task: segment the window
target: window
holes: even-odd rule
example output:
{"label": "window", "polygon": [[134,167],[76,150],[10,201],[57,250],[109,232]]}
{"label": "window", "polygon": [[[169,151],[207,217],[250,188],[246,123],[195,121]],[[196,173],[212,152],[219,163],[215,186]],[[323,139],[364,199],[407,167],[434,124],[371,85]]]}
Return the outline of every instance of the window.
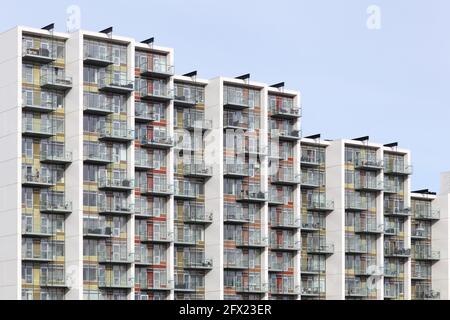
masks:
{"label": "window", "polygon": [[29,83],[33,83],[34,76],[33,75],[33,65],[23,65],[23,81]]}
{"label": "window", "polygon": [[32,209],[33,207],[33,189],[27,188],[23,188],[22,191],[22,205],[26,208]]}
{"label": "window", "polygon": [[31,265],[23,265],[22,268],[22,281],[23,281],[28,284],[32,284],[33,282],[33,269]]}

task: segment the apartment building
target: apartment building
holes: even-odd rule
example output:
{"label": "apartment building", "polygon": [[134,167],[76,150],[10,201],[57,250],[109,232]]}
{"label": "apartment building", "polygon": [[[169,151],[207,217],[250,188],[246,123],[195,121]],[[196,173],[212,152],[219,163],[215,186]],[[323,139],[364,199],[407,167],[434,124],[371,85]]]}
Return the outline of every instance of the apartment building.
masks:
{"label": "apartment building", "polygon": [[411,192],[411,159],[409,151],[398,148],[397,144],[382,145],[370,142],[368,137],[351,140],[324,140],[318,135],[302,138],[301,123],[302,109],[300,92],[285,89],[284,83],[269,85],[251,80],[249,74],[234,78],[199,79],[196,72],[176,76],[173,49],[155,45],[154,38],[139,42],[134,39],[115,35],[112,28],[96,32],[59,33],[50,25],[42,29],[18,27],[0,34],[0,41],[5,48],[0,55],[0,72],[9,76],[0,78],[1,113],[0,142],[6,146],[0,156],[2,172],[0,210],[3,214],[0,235],[8,245],[0,247],[0,269],[8,276],[0,278],[0,299],[44,300],[57,299],[84,300],[229,299],[280,299],[293,300],[328,299],[448,299],[448,210],[450,189],[449,174],[443,174],[441,193],[437,195],[425,190]]}

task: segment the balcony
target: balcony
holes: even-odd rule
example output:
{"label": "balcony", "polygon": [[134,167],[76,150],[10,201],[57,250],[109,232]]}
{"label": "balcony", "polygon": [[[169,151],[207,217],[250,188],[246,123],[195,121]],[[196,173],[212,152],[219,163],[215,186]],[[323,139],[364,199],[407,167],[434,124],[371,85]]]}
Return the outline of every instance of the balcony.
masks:
{"label": "balcony", "polygon": [[241,257],[241,259],[231,260],[233,261],[227,261],[225,258],[224,265],[224,269],[233,270],[245,270],[250,269],[250,265],[249,265],[248,261],[244,261]]}
{"label": "balcony", "polygon": [[192,261],[188,260],[183,262],[183,267],[184,269],[193,270],[206,270],[204,271],[212,270],[213,266],[213,260],[211,259],[202,259],[204,260],[196,261]]}
{"label": "balcony", "polygon": [[[22,234],[23,236],[40,238],[47,238],[52,237],[56,235],[56,230],[50,226],[41,224],[39,223],[27,223],[23,222],[22,225]],[[47,223],[51,224],[51,220]]]}
{"label": "balcony", "polygon": [[245,97],[243,93],[244,89],[229,87],[224,87],[223,97],[224,101],[223,103],[225,108],[237,110],[242,110],[250,108],[250,100],[248,95],[246,96]]}
{"label": "balcony", "polygon": [[212,166],[208,166],[204,164],[192,164],[188,165],[184,165],[183,168],[183,174],[188,177],[201,178],[209,178],[213,176],[213,170]]}
{"label": "balcony", "polygon": [[145,202],[139,201],[137,201],[134,210],[135,218],[137,219],[141,218],[142,219],[147,219],[153,217],[153,211],[146,201]]}
{"label": "balcony", "polygon": [[292,105],[287,106],[283,105],[280,105],[273,108],[273,107],[269,109],[273,118],[292,119],[296,119],[301,117],[301,108],[295,107]]}
{"label": "balcony", "polygon": [[387,194],[396,194],[402,192],[402,191],[399,186],[397,186],[391,181],[385,181],[384,186],[384,193]]}
{"label": "balcony", "polygon": [[134,284],[132,280],[118,280],[120,281],[112,280],[107,280],[109,281],[103,280],[99,280],[98,285],[99,288],[106,289],[132,289],[134,286]]}
{"label": "balcony", "polygon": [[426,220],[435,221],[440,219],[440,210],[433,210],[430,208],[420,208],[420,209],[416,207],[413,211],[414,213],[414,219],[419,220]]}
{"label": "balcony", "polygon": [[253,191],[251,192],[247,190],[242,190],[236,197],[236,201],[240,202],[259,203],[263,203],[268,201],[267,197],[267,193],[260,191]]}
{"label": "balcony", "polygon": [[365,211],[369,209],[366,201],[363,201],[363,199],[359,197],[346,197],[345,205],[345,209],[348,211]]}
{"label": "balcony", "polygon": [[[150,257],[146,256],[137,256],[135,253],[135,257],[134,262],[136,266],[144,266],[148,267],[153,265],[155,264],[154,261],[155,260]],[[142,287],[141,288],[142,290]]]}
{"label": "balcony", "polygon": [[184,223],[199,224],[211,224],[213,221],[213,212],[209,213],[205,212],[205,210],[204,206],[197,206],[199,207],[192,206],[194,207],[190,207],[190,210],[184,213],[183,218]]}
{"label": "balcony", "polygon": [[369,253],[368,250],[367,243],[360,240],[354,241],[350,241],[346,240],[345,251],[346,254],[357,254],[357,255],[361,254],[365,254]]}
{"label": "balcony", "polygon": [[441,299],[439,291],[427,289],[427,290],[416,292],[415,297],[418,300],[439,300]]}
{"label": "balcony", "polygon": [[320,296],[321,292],[319,287],[315,286],[303,286],[302,284],[301,291],[301,296],[304,297],[315,297]]}
{"label": "balcony", "polygon": [[435,261],[439,261],[440,259],[440,252],[431,250],[432,249],[419,250],[415,249],[413,253],[412,258],[416,260]]}
{"label": "balcony", "polygon": [[405,205],[401,202],[386,202],[384,208],[384,215],[387,216],[394,216],[407,217],[411,216],[411,209],[403,206]]}
{"label": "balcony", "polygon": [[400,230],[394,225],[390,224],[386,226],[385,225],[384,232],[385,236],[396,236],[400,235]]}
{"label": "balcony", "polygon": [[291,130],[277,129],[271,129],[271,134],[273,138],[278,138],[279,140],[286,141],[295,142],[301,140],[301,132],[300,130],[296,130],[290,129]]}
{"label": "balcony", "polygon": [[270,220],[270,225],[272,228],[291,229],[299,229],[301,226],[300,219],[296,219],[292,216],[290,216],[286,215],[285,217],[281,216]]}
{"label": "balcony", "polygon": [[249,165],[247,164],[229,164],[225,163],[224,166],[224,176],[232,178],[240,178],[249,177],[250,175]]}
{"label": "balcony", "polygon": [[315,275],[320,274],[325,272],[325,269],[320,268],[320,266],[318,265],[310,264],[304,265],[306,264],[302,264],[301,267],[301,274],[304,275]]}
{"label": "balcony", "polygon": [[383,181],[378,181],[374,179],[356,179],[355,182],[355,190],[359,191],[372,192],[380,192],[384,190],[384,185]]}
{"label": "balcony", "polygon": [[125,128],[104,127],[100,129],[99,136],[99,140],[105,141],[120,142],[130,142],[134,140],[134,131],[126,128]]}
{"label": "balcony", "polygon": [[314,245],[308,244],[307,249],[307,253],[314,254],[319,254],[330,255],[334,254],[334,245],[332,244],[326,244],[318,245],[312,244]]}
{"label": "balcony", "polygon": [[163,79],[167,79],[173,76],[174,74],[174,66],[161,62],[157,62],[149,61],[152,63],[145,62],[140,65],[140,71],[142,76],[147,77],[158,78]]}
{"label": "balcony", "polygon": [[413,268],[411,279],[412,277],[412,280],[431,280],[432,278],[431,269],[430,267],[429,271],[421,269],[416,270],[418,269]]}
{"label": "balcony", "polygon": [[384,167],[384,172],[385,174],[394,175],[398,175],[403,176],[412,175],[413,171],[413,167],[411,166],[399,165],[393,164],[389,164]]}
{"label": "balcony", "polygon": [[152,281],[154,282],[149,281],[145,281],[145,283],[139,283],[135,285],[141,290],[161,291],[168,291],[173,290],[173,282],[174,281],[170,280],[165,282],[160,282]]}
{"label": "balcony", "polygon": [[385,247],[384,250],[384,255],[385,257],[400,258],[409,258],[411,255],[411,249],[401,248],[389,247]]}
{"label": "balcony", "polygon": [[111,93],[124,94],[131,94],[134,90],[134,82],[129,80],[125,77],[116,77],[110,74],[111,75],[106,75],[102,77],[99,81],[98,90]]}
{"label": "balcony", "polygon": [[248,215],[248,213],[244,213],[243,209],[239,210],[233,210],[225,208],[224,213],[224,222],[230,224],[245,224],[250,222]]}
{"label": "balcony", "polygon": [[96,239],[111,238],[112,234],[112,230],[111,227],[101,226],[100,224],[96,223],[86,223],[85,221],[83,229],[83,233],[84,237],[89,238]]}
{"label": "balcony", "polygon": [[302,172],[301,179],[301,187],[311,189],[319,188],[324,185],[321,181],[320,175],[317,173],[306,172]]}
{"label": "balcony", "polygon": [[282,185],[295,186],[301,183],[301,175],[288,172],[283,172],[282,168],[277,174],[271,177],[271,183],[273,184]]}
{"label": "balcony", "polygon": [[182,233],[175,232],[175,236],[174,241],[175,245],[186,246],[195,246],[200,239],[196,239],[192,234],[188,233],[185,234],[181,232]]}
{"label": "balcony", "polygon": [[320,200],[315,200],[311,201],[308,201],[307,206],[307,210],[310,211],[315,211],[330,212],[334,210],[334,201]]}
{"label": "balcony", "polygon": [[134,182],[133,180],[125,179],[107,179],[103,178],[98,181],[98,189],[101,190],[116,192],[123,192],[130,191],[134,190]]}
{"label": "balcony", "polygon": [[67,288],[68,286],[64,277],[62,278],[53,278],[43,277],[41,276],[39,281],[39,285],[42,287],[47,288]]}
{"label": "balcony", "polygon": [[91,42],[89,41],[84,41],[84,64],[87,65],[104,68],[108,66],[113,64],[113,60],[112,56],[110,52],[111,50],[110,45]]}
{"label": "balcony", "polygon": [[29,119],[23,119],[22,126],[22,132],[24,136],[28,136],[38,138],[45,138],[43,139],[49,138],[56,135],[55,129],[54,128],[49,121],[44,121],[32,119],[28,120]]}
{"label": "balcony", "polygon": [[22,261],[26,262],[45,263],[55,262],[56,260],[56,256],[47,252],[38,252],[41,250],[33,250],[32,252],[22,253]]}
{"label": "balcony", "polygon": [[323,227],[322,226],[319,222],[305,222],[301,224],[301,231],[304,232],[316,232],[320,231]]}
{"label": "balcony", "polygon": [[194,184],[190,184],[190,182],[186,187],[183,182],[181,182],[175,184],[175,191],[174,193],[175,199],[186,200],[194,200],[201,196],[202,195],[197,194],[196,189]]}
{"label": "balcony", "polygon": [[129,216],[133,214],[134,212],[134,206],[131,204],[127,203],[127,201],[115,201],[112,199],[109,201],[102,202],[98,204],[98,210],[99,214],[106,215]]}
{"label": "balcony", "polygon": [[49,188],[55,186],[56,186],[56,181],[53,180],[52,174],[46,175],[41,175],[38,170],[34,170],[35,174],[28,174],[24,172],[23,171],[22,180],[22,185],[26,187],[39,188]]}
{"label": "balcony", "polygon": [[174,102],[175,106],[179,107],[190,108],[194,107],[198,104],[204,102],[204,88],[200,87],[192,86],[175,83],[175,89]]}
{"label": "balcony", "polygon": [[188,282],[183,282],[175,281],[175,289],[174,287],[175,292],[187,292],[187,293],[191,292],[195,292],[199,290],[204,290],[203,288],[196,286],[196,284],[195,283],[190,281]]}
{"label": "balcony", "polygon": [[384,270],[383,274],[385,278],[396,278],[400,277],[402,273],[400,269],[396,267],[387,267],[389,268],[384,268]]}
{"label": "balcony", "polygon": [[46,214],[70,214],[72,211],[72,202],[66,201],[65,202],[64,197],[56,197],[58,196],[53,197],[50,193],[49,198],[45,200],[41,199],[40,204],[40,212]]}
{"label": "balcony", "polygon": [[230,112],[224,112],[224,130],[241,130],[245,131],[249,128],[248,117],[243,115],[239,115],[238,113]]}
{"label": "balcony", "polygon": [[89,114],[105,116],[115,113],[114,112],[113,104],[106,101],[102,102],[98,101],[100,100],[98,99],[94,102],[93,102],[89,99],[85,99],[84,104],[84,109],[83,109],[85,114]]}
{"label": "balcony", "polygon": [[251,284],[245,285],[239,284],[235,286],[235,291],[238,293],[258,294],[264,294],[268,292],[268,285],[266,284]]}
{"label": "balcony", "polygon": [[24,47],[23,50],[22,60],[25,62],[29,62],[43,64],[48,64],[56,60],[55,50],[44,48],[28,48]]}
{"label": "balcony", "polygon": [[284,285],[279,286],[275,285],[271,285],[270,288],[269,293],[272,295],[291,295],[296,296],[300,294],[301,294],[300,286],[291,287],[289,286],[282,286]]}
{"label": "balcony", "polygon": [[173,147],[174,147],[174,142],[172,138],[173,137],[164,136],[158,137],[160,136],[155,136],[150,138],[148,137],[144,137],[139,140],[139,144],[140,143],[142,147],[158,149],[169,149]]}
{"label": "balcony", "polygon": [[72,163],[72,153],[70,152],[65,151],[65,149],[50,145],[47,145],[48,149],[47,150],[43,149],[40,156],[42,164],[43,163],[54,164],[60,165],[64,165]]}
{"label": "balcony", "polygon": [[71,77],[67,77],[64,75],[51,74],[49,75],[42,75],[40,79],[40,83],[42,88],[50,90],[65,91],[69,91],[72,87],[72,79]]}
{"label": "balcony", "polygon": [[289,242],[283,241],[278,241],[276,242],[271,242],[269,248],[273,251],[297,251],[301,250],[301,242],[299,241],[296,242],[292,241],[287,241]]}
{"label": "balcony", "polygon": [[137,235],[142,243],[160,243],[165,244],[173,242],[173,232],[163,231],[158,233],[153,232],[149,232],[142,234],[143,233],[137,234]]}
{"label": "balcony", "polygon": [[361,297],[366,297],[368,296],[368,292],[367,288],[359,287],[347,287],[345,293],[347,297],[352,297],[356,298]]}
{"label": "balcony", "polygon": [[371,160],[363,160],[359,159],[361,160],[356,160],[354,165],[356,170],[357,169],[371,171],[379,171],[383,169],[384,168],[384,164],[383,161]]}
{"label": "balcony", "polygon": [[207,120],[201,117],[199,117],[191,116],[183,121],[183,125],[184,129],[190,130],[192,131],[196,130],[207,131],[212,129],[212,122],[211,120]]}
{"label": "balcony", "polygon": [[301,166],[304,167],[318,167],[322,165],[324,163],[323,162],[317,154],[316,152],[313,154],[303,153],[303,149],[302,151],[301,162]]}
{"label": "balcony", "polygon": [[143,123],[147,123],[156,121],[160,120],[159,114],[156,113],[152,111],[144,109],[145,108],[139,108],[137,103],[136,102],[135,117],[135,121],[138,122]]}
{"label": "balcony", "polygon": [[146,87],[140,89],[139,93],[140,95],[141,100],[144,100],[154,102],[159,102],[166,103],[170,102],[173,98],[173,90],[169,90],[168,88],[164,88],[150,87],[146,86]]}
{"label": "balcony", "polygon": [[32,101],[30,103],[26,97],[23,98],[23,102],[22,107],[24,111],[38,112],[45,113],[50,113],[56,111],[58,107],[57,101],[52,99],[49,99],[43,100],[40,96],[36,97],[36,93],[34,93]]}
{"label": "balcony", "polygon": [[269,261],[269,265],[268,269],[269,273],[272,272],[272,273],[287,272],[289,268],[282,263],[278,262],[270,262],[270,259]]}
{"label": "balcony", "polygon": [[169,185],[166,183],[157,183],[159,184],[155,184],[152,186],[148,185],[140,186],[140,190],[142,195],[169,197],[174,194],[174,189],[173,185]]}
{"label": "balcony", "polygon": [[384,233],[384,226],[383,224],[379,224],[373,221],[369,221],[365,223],[359,223],[355,225],[355,233],[364,234],[375,234],[379,235]]}
{"label": "balcony", "polygon": [[399,289],[397,285],[395,284],[393,284],[385,283],[384,288],[384,298],[387,299],[396,299],[400,298],[401,294],[403,294]]}
{"label": "balcony", "polygon": [[416,240],[424,240],[431,239],[431,234],[424,229],[419,227],[414,228],[413,226],[411,233],[411,239]]}
{"label": "balcony", "polygon": [[134,258],[133,254],[124,254],[126,255],[111,253],[113,252],[99,252],[98,257],[98,262],[102,264],[129,264],[133,263],[134,259]]}
{"label": "balcony", "polygon": [[153,169],[153,165],[151,160],[147,157],[137,156],[135,158],[135,168],[136,170],[147,171]]}
{"label": "balcony", "polygon": [[105,151],[101,151],[100,149],[94,148],[96,149],[87,150],[87,153],[85,150],[84,158],[84,162],[92,164],[101,165],[107,165],[111,163],[112,163],[112,159],[110,155]]}
{"label": "balcony", "polygon": [[285,205],[285,200],[283,195],[281,194],[275,194],[271,192],[269,192],[269,198],[268,200],[269,206],[281,206]]}
{"label": "balcony", "polygon": [[250,238],[244,239],[242,238],[236,239],[236,247],[241,248],[264,248],[268,246],[267,239],[268,238],[259,237],[255,236]]}

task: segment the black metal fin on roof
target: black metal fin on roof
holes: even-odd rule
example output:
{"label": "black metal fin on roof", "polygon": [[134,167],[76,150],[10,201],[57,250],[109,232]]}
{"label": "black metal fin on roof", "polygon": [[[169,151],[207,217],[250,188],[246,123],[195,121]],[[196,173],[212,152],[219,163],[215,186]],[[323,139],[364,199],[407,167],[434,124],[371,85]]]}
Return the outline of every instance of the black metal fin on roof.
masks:
{"label": "black metal fin on roof", "polygon": [[432,195],[436,195],[436,192],[432,192],[428,189],[422,189],[420,190],[412,191],[412,193],[421,194]]}
{"label": "black metal fin on roof", "polygon": [[363,136],[365,137],[361,137],[352,139],[352,140],[356,141],[365,142],[363,141],[367,141],[371,138],[368,136]]}
{"label": "black metal fin on roof", "polygon": [[113,27],[108,27],[110,28],[107,28],[103,30],[100,31],[100,33],[111,34],[113,31]]}
{"label": "black metal fin on roof", "polygon": [[193,71],[185,74],[182,75],[188,77],[193,77],[197,76],[197,71]]}
{"label": "black metal fin on roof", "polygon": [[269,86],[273,88],[277,88],[279,89],[285,87],[285,82],[282,82]]}
{"label": "black metal fin on roof", "polygon": [[50,24],[41,28],[42,30],[53,31],[55,27],[55,24],[53,23]]}
{"label": "black metal fin on roof", "polygon": [[387,144],[383,145],[386,147],[395,148],[393,147],[398,147],[398,142],[396,142]]}
{"label": "black metal fin on roof", "polygon": [[250,78],[250,74],[246,74],[239,76],[234,79],[245,80],[251,79]]}
{"label": "black metal fin on roof", "polygon": [[145,44],[149,44],[149,45],[154,43],[155,39],[156,38],[152,37],[150,38],[149,38],[145,40],[141,41],[141,43]]}
{"label": "black metal fin on roof", "polygon": [[309,139],[313,139],[314,140],[319,139],[321,138],[321,134],[317,134],[313,135],[305,137],[305,138]]}

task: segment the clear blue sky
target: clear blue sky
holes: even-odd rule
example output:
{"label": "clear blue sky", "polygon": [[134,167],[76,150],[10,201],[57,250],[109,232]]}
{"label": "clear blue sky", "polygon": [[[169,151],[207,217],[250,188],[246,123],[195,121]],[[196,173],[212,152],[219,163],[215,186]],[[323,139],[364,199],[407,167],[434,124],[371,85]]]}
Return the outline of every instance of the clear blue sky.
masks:
{"label": "clear blue sky", "polygon": [[[5,30],[19,24],[40,27],[55,21],[58,31],[65,31],[66,9],[71,4],[80,5],[82,12],[82,29],[99,30],[113,25],[117,34],[134,37],[139,40],[155,36],[157,44],[175,48],[176,72],[181,73],[197,70],[202,78],[212,78],[219,75],[232,76],[251,73],[253,80],[270,83],[285,81],[288,87],[302,92],[304,111],[304,135],[320,133],[327,139],[349,138],[370,135],[372,141],[387,143],[398,141],[401,147],[412,149],[414,169],[413,188],[439,188],[439,172],[450,170],[450,21],[450,0],[278,0],[274,1],[256,0],[199,0],[119,1],[115,0],[87,1],[27,1],[17,0],[3,5],[0,14],[0,30]],[[369,5],[378,5],[381,10],[381,30],[369,30],[366,25],[367,15],[366,10]]]}

